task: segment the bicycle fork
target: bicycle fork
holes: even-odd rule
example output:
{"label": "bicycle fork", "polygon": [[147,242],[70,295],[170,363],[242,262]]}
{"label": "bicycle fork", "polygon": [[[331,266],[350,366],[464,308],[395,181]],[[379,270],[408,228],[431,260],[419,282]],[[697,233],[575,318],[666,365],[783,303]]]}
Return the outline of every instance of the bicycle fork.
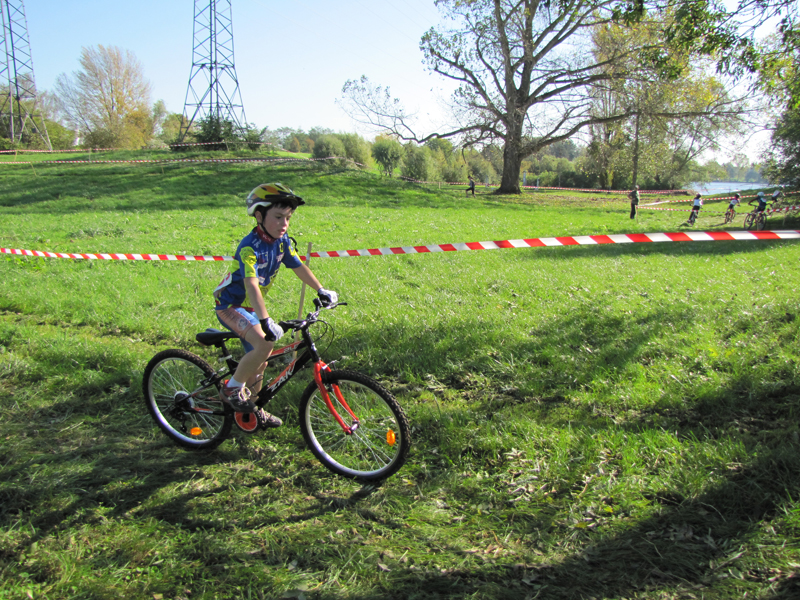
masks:
{"label": "bicycle fork", "polygon": [[328,388],[322,380],[322,372],[331,372],[330,367],[321,360],[314,362],[314,371],[313,376],[316,384],[329,411],[341,427],[346,435],[351,435],[358,429],[360,422],[345,400],[338,385],[334,383],[330,383],[330,389],[338,402],[347,412],[353,420],[352,425],[347,425],[334,406]]}

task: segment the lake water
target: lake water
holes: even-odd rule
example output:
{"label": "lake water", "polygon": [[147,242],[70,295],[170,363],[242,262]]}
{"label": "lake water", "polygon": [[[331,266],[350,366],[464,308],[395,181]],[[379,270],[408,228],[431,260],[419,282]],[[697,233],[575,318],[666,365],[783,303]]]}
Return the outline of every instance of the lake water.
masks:
{"label": "lake water", "polygon": [[690,190],[695,190],[703,194],[710,195],[739,192],[756,189],[768,189],[770,186],[766,183],[719,182],[697,183],[693,183],[686,187]]}

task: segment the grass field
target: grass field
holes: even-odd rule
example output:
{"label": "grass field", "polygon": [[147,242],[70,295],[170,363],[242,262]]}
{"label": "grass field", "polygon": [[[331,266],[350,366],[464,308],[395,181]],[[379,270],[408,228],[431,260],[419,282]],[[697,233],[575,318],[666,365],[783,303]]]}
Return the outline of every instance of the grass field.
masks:
{"label": "grass field", "polygon": [[[214,358],[194,342],[194,333],[214,324],[210,292],[231,263],[77,261],[0,255],[0,598],[94,599],[333,598],[775,599],[800,597],[800,300],[800,248],[795,240],[608,245],[312,260],[311,269],[349,304],[328,317],[337,335],[321,345],[327,358],[377,378],[397,396],[412,422],[413,446],[407,466],[380,487],[366,487],[330,475],[305,448],[297,426],[296,399],[309,378],[298,377],[271,407],[287,426],[251,437],[235,436],[212,453],[183,452],[155,429],[141,397],[143,367],[158,350],[178,346]],[[0,165],[0,247],[53,251],[230,255],[249,227],[242,198],[258,182],[281,180],[307,199],[290,226],[301,250],[338,250],[555,236],[683,230],[688,212],[645,211],[631,222],[624,196],[557,192],[498,198],[480,188],[474,200],[461,189],[417,186],[369,173],[312,163],[197,163],[52,165],[36,155],[34,165]],[[271,313],[286,318],[297,315],[300,283],[284,272],[268,297]],[[694,230],[720,230],[726,202],[708,201]],[[771,229],[800,229],[798,220],[769,219]],[[104,159],[134,159],[140,154],[112,153]]]}

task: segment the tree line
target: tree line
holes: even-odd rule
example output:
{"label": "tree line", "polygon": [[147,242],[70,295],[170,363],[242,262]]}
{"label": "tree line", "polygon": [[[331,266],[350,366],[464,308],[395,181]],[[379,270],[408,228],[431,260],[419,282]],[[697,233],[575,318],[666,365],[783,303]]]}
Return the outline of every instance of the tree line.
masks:
{"label": "tree line", "polygon": [[[425,60],[432,71],[459,83],[451,104],[456,127],[423,135],[414,130],[411,116],[386,89],[363,78],[346,82],[341,102],[353,117],[385,131],[370,143],[355,134],[336,133],[319,127],[306,132],[287,128],[272,130],[247,123],[243,128],[209,117],[194,124],[187,140],[212,144],[239,141],[255,149],[265,144],[318,157],[341,156],[365,165],[374,162],[386,174],[426,180],[463,181],[470,173],[480,182],[499,183],[499,192],[517,192],[528,177],[542,185],[614,188],[644,187],[669,189],[694,180],[720,179],[752,180],[759,167],[773,181],[797,184],[800,132],[796,9],[785,0],[744,1],[736,10],[722,14],[715,5],[677,0],[656,1],[582,0],[546,5],[532,0],[442,0],[437,3],[454,26],[430,29],[420,41]],[[175,143],[183,116],[168,112],[162,101],[152,103],[150,88],[134,55],[117,48],[100,46],[82,50],[79,72],[58,77],[55,92],[41,95],[54,147],[65,148],[77,142],[88,147],[149,147]],[[773,142],[760,165],[743,165],[740,155],[726,165],[697,163],[709,150],[719,150],[723,141],[744,136],[765,114],[773,130]],[[783,16],[779,30],[763,43],[742,34],[741,18]]]}
{"label": "tree line", "polygon": [[[774,127],[772,152],[767,155],[769,177],[797,184],[800,92],[795,71],[798,43],[798,4],[789,0],[739,0],[738,4],[688,0],[572,0],[555,3],[532,0],[438,0],[446,20],[423,35],[420,45],[428,69],[457,85],[451,99],[452,125],[433,132],[420,131],[412,115],[386,86],[374,84],[366,77],[345,82],[341,101],[354,119],[379,128],[403,140],[422,143],[439,138],[454,140],[459,146],[478,147],[494,144],[504,149],[499,193],[517,193],[524,161],[547,147],[571,139],[584,140],[587,150],[584,172],[598,173],[601,188],[621,187],[652,181],[665,188],[676,184],[700,157],[719,148],[724,141],[742,138],[756,126]],[[780,26],[766,44],[757,38],[757,32],[774,18]]]}

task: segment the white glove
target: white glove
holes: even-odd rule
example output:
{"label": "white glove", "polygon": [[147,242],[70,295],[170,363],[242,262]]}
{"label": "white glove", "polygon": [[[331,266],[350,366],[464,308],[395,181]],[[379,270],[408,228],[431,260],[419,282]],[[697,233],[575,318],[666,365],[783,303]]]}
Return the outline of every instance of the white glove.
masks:
{"label": "white glove", "polygon": [[325,290],[324,288],[320,288],[317,292],[320,300],[323,306],[328,306],[334,304],[338,302],[338,295],[335,291]]}

